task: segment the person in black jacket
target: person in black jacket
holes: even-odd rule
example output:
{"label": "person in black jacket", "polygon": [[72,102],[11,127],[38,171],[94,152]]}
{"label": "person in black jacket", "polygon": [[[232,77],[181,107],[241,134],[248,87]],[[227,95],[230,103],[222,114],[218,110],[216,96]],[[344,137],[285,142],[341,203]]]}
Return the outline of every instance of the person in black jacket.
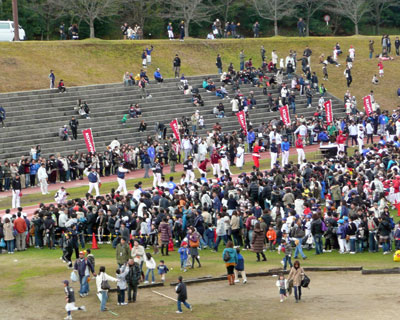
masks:
{"label": "person in black jacket", "polygon": [[390,223],[387,217],[383,216],[382,218],[382,215],[379,219],[379,223],[378,230],[379,240],[382,244],[383,254],[388,254],[390,250],[390,239],[391,228]]}
{"label": "person in black jacket", "polygon": [[316,254],[318,255],[323,253],[322,242],[322,236],[323,232],[322,227],[322,222],[320,218],[317,214],[314,214],[312,218],[313,220],[311,224],[311,232],[313,236],[315,244]]}
{"label": "person in black jacket", "polygon": [[178,280],[178,284],[175,289],[176,293],[178,294],[177,301],[177,305],[178,311],[177,309],[176,313],[182,313],[181,303],[183,303],[186,307],[192,311],[192,307],[187,301],[186,303],[187,297],[187,292],[186,285],[187,284],[183,283],[183,279],[182,276],[179,276]]}
{"label": "person in black jacket", "polygon": [[76,117],[72,117],[69,123],[70,128],[71,128],[73,139],[77,140],[77,133],[79,122],[79,121],[74,118]]}
{"label": "person in black jacket", "polygon": [[216,63],[216,65],[218,69],[218,73],[221,74],[222,74],[222,68],[223,70],[222,61],[220,54],[217,54]]}
{"label": "person in black jacket", "polygon": [[[139,260],[140,259],[137,258],[133,259],[129,259],[128,263],[129,269],[129,271],[127,275],[126,274],[126,279],[128,287],[128,303],[136,302],[137,292],[139,282],[141,275],[141,273],[139,265]],[[132,293],[133,291],[133,295],[132,297]]]}

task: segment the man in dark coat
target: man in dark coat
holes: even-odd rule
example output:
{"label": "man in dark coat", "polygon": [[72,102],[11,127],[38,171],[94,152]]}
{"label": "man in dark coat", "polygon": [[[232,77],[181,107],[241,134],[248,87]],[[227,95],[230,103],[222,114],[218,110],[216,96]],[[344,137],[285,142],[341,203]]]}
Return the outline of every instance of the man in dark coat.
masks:
{"label": "man in dark coat", "polygon": [[186,285],[187,284],[183,283],[183,279],[182,276],[179,276],[178,280],[178,284],[175,289],[175,290],[178,296],[177,299],[177,305],[178,311],[177,309],[176,313],[182,313],[181,304],[182,303],[191,311],[192,311],[192,307],[187,301],[186,303],[187,297],[187,292]]}

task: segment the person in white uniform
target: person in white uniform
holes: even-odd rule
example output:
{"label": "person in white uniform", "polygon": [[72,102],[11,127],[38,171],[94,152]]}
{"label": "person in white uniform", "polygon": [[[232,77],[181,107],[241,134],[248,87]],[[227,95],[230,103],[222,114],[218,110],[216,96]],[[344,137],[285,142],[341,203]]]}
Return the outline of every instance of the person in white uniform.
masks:
{"label": "person in white uniform", "polygon": [[122,190],[122,193],[125,197],[128,193],[126,185],[125,176],[126,173],[129,173],[129,170],[123,167],[123,163],[121,163],[118,168],[117,171],[117,177],[118,187],[116,191],[119,192],[121,192]]}
{"label": "person in white uniform", "polygon": [[43,195],[48,194],[49,194],[48,189],[48,182],[47,184],[48,175],[46,169],[46,167],[44,163],[42,163],[40,168],[39,168],[37,173],[38,177],[38,180],[40,184],[41,191]]}
{"label": "person in white uniform", "polygon": [[99,188],[100,178],[99,174],[97,173],[95,168],[93,167],[92,166],[90,172],[88,167],[84,170],[84,174],[88,176],[89,184],[89,188],[88,192],[90,195],[93,189],[94,188],[96,192],[96,197],[100,196]]}

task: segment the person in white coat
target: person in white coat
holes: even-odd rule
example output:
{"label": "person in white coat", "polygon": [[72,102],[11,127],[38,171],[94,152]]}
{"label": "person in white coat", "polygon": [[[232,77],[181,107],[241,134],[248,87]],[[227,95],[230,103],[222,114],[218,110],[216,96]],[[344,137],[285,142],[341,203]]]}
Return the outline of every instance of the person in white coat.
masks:
{"label": "person in white coat", "polygon": [[232,174],[230,170],[229,165],[229,163],[227,157],[225,153],[222,154],[221,163],[221,171],[224,171],[226,175],[228,172],[231,176]]}
{"label": "person in white coat", "polygon": [[100,310],[102,311],[106,311],[107,310],[106,305],[106,303],[108,299],[108,289],[104,288],[104,285],[105,281],[109,282],[107,281],[117,282],[118,280],[119,279],[110,276],[104,271],[106,270],[104,266],[100,266],[99,273],[96,277],[97,294],[101,302]]}
{"label": "person in white coat", "polygon": [[48,182],[47,184],[48,175],[46,169],[46,167],[44,163],[42,163],[40,168],[39,168],[37,173],[39,182],[40,184],[42,195],[49,194],[48,189]]}
{"label": "person in white coat", "polygon": [[236,167],[238,167],[241,171],[244,164],[244,157],[245,151],[242,144],[241,143],[237,149],[236,154]]}
{"label": "person in white coat", "polygon": [[129,173],[129,170],[123,167],[123,163],[121,163],[118,168],[117,171],[117,177],[118,187],[116,191],[119,192],[123,191],[123,194],[125,197],[128,193],[126,185],[125,176],[126,173]]}

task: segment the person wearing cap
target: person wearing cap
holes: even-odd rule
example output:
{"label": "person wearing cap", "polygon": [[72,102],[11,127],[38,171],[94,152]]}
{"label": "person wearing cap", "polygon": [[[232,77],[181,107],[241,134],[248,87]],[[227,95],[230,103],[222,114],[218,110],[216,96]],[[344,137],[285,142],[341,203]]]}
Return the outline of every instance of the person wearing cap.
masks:
{"label": "person wearing cap", "polygon": [[45,163],[42,163],[37,173],[38,181],[39,181],[42,194],[43,195],[49,194],[48,189],[48,184],[47,182],[48,176]]}
{"label": "person wearing cap", "polygon": [[221,164],[221,171],[226,173],[225,174],[233,175],[232,174],[230,170],[228,159],[226,153],[222,153],[220,162]]}
{"label": "person wearing cap", "polygon": [[244,156],[245,152],[243,144],[239,144],[239,145],[236,150],[236,154],[235,163],[237,168],[239,168],[239,170],[242,170],[244,163]]}
{"label": "person wearing cap", "polygon": [[157,157],[154,161],[152,169],[153,173],[153,187],[156,188],[160,186],[161,185],[162,171],[163,167],[158,158]]}
{"label": "person wearing cap", "polygon": [[66,304],[65,309],[67,312],[67,317],[64,318],[64,320],[72,320],[72,316],[70,312],[78,310],[82,311],[86,311],[86,310],[85,306],[77,307],[75,305],[75,297],[74,290],[73,288],[69,286],[69,281],[67,280],[63,280],[65,296]]}
{"label": "person wearing cap", "polygon": [[192,157],[193,156],[189,155],[183,165],[185,173],[186,173],[185,178],[185,182],[193,182],[195,178],[195,175],[193,171],[193,166]]}
{"label": "person wearing cap", "polygon": [[100,177],[96,170],[94,166],[92,166],[90,172],[88,167],[84,170],[84,174],[88,176],[89,184],[89,188],[88,192],[90,195],[93,189],[94,188],[96,192],[96,197],[100,196],[99,185],[100,181]]}
{"label": "person wearing cap", "polygon": [[85,258],[85,254],[84,250],[79,252],[79,257],[75,262],[74,266],[74,270],[77,270],[79,276],[80,284],[80,297],[84,297],[88,295],[89,291],[89,285],[88,281],[87,281],[90,275],[90,271],[95,277],[96,275],[93,265],[90,262],[90,261]]}
{"label": "person wearing cap", "polygon": [[211,161],[211,165],[213,169],[213,176],[218,175],[219,178],[221,175],[221,170],[220,163],[221,157],[218,153],[216,149],[214,149],[211,155],[210,159]]}
{"label": "person wearing cap", "polygon": [[125,180],[125,174],[130,172],[129,171],[129,170],[123,167],[123,163],[120,163],[116,173],[117,173],[117,177],[118,187],[116,191],[116,192],[120,192],[123,191],[123,195],[125,195],[125,197],[128,193]]}
{"label": "person wearing cap", "polygon": [[295,142],[296,150],[298,154],[298,163],[299,165],[302,164],[305,159],[306,159],[304,151],[304,148],[302,136],[299,133],[297,140]]}
{"label": "person wearing cap", "polygon": [[261,156],[260,155],[260,150],[261,152],[264,148],[260,146],[258,142],[255,142],[253,149],[252,156],[254,163],[254,165],[258,170],[260,166],[259,161]]}

